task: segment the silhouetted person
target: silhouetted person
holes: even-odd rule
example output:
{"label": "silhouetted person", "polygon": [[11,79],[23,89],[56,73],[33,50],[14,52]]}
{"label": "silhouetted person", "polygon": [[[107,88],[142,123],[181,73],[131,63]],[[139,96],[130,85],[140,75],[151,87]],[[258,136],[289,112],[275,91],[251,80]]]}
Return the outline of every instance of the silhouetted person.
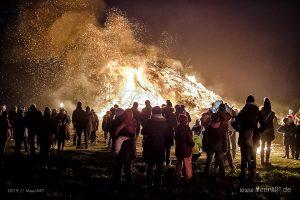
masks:
{"label": "silhouetted person", "polygon": [[175,111],[170,100],[167,100],[166,105],[162,110],[162,114],[165,118],[167,122],[169,128],[168,139],[166,146],[166,151],[165,149],[166,157],[166,165],[169,166],[171,162],[170,158],[170,154],[171,148],[174,144],[174,138],[175,130],[177,126],[177,121],[176,116],[174,112]]}
{"label": "silhouetted person", "polygon": [[30,156],[33,157],[35,156],[35,137],[39,137],[40,135],[41,130],[42,114],[41,112],[37,110],[36,105],[32,104],[29,108],[25,118],[26,126],[28,130],[28,137],[30,149]]}
{"label": "silhouetted person", "polygon": [[115,116],[111,124],[110,132],[111,142],[111,147],[112,151],[114,150],[115,142],[117,137],[116,132],[117,134],[117,127],[122,124],[124,111],[122,108],[117,108],[116,110],[115,108],[115,113],[114,117]]}
{"label": "silhouetted person", "polygon": [[50,149],[51,143],[51,137],[53,133],[54,127],[53,121],[51,117],[51,109],[48,107],[46,107],[44,111],[44,114],[42,118],[41,124],[40,143],[40,155],[42,163],[43,164],[46,169],[49,158]]}
{"label": "silhouetted person", "polygon": [[51,116],[51,118],[53,122],[53,132],[51,138],[51,144],[53,149],[55,149],[57,144],[58,134],[59,124],[58,117],[58,113],[57,109],[53,108],[55,109],[52,109]]}
{"label": "silhouetted person", "polygon": [[179,178],[183,176],[188,180],[190,180],[192,176],[192,148],[195,144],[192,137],[192,132],[189,127],[188,124],[188,118],[185,114],[180,114],[178,120],[179,123],[176,129],[175,134],[175,140],[176,144],[175,153],[177,160],[176,167]]}
{"label": "silhouetted person", "polygon": [[175,107],[175,114],[177,121],[179,116],[181,114],[183,114],[183,110],[181,106],[182,105],[175,105],[174,109]]}
{"label": "silhouetted person", "polygon": [[102,130],[104,134],[104,141],[107,142],[108,138],[108,134],[110,130],[112,119],[111,120],[111,115],[112,115],[110,111],[107,111],[105,115],[103,116],[102,125]]}
{"label": "silhouetted person", "polygon": [[[266,125],[262,115],[261,114],[258,107],[255,103],[255,98],[251,95],[247,97],[245,106],[242,109],[237,115],[234,122],[232,124],[233,128],[239,132],[239,136],[238,143],[241,149],[241,172],[240,177],[242,181],[247,180],[246,173],[248,169],[249,175],[250,181],[255,182],[256,180],[256,147],[254,139],[254,135],[261,133],[265,129]],[[260,128],[258,128],[258,123],[260,124]]]}
{"label": "silhouetted person", "polygon": [[145,102],[145,106],[142,110],[141,112],[141,116],[140,121],[141,119],[141,125],[144,126],[144,123],[150,118],[152,110],[152,108],[151,104],[149,100],[146,100]]}
{"label": "silhouetted person", "polygon": [[67,138],[67,136],[68,126],[70,122],[70,118],[69,117],[66,113],[64,109],[65,108],[60,108],[59,114],[57,115],[59,127],[58,130],[58,135],[57,140],[58,150],[63,150],[65,145],[65,141]]}
{"label": "silhouetted person", "polygon": [[92,109],[91,112],[93,116],[94,119],[93,124],[93,131],[91,131],[91,134],[90,139],[91,143],[96,143],[97,136],[96,133],[98,131],[99,125],[99,119],[95,111]]}
{"label": "silhouetted person", "polygon": [[114,171],[114,183],[119,184],[121,180],[121,177],[122,169],[124,169],[125,179],[125,181],[128,186],[132,185],[131,166],[132,161],[135,157],[135,151],[136,123],[133,117],[133,114],[131,109],[126,109],[124,113],[123,112],[122,120],[121,124],[117,127],[115,135],[116,135],[116,139],[114,147],[114,151],[116,156],[116,163]]}
{"label": "silhouetted person", "polygon": [[230,113],[226,111],[226,107],[224,103],[221,103],[219,107],[217,113],[219,117],[220,121],[220,127],[226,136],[227,148],[225,155],[226,159],[227,159],[231,170],[230,172],[233,174],[235,170],[235,169],[232,157],[231,150],[229,135],[229,122],[231,118],[231,114]]}
{"label": "silhouetted person", "polygon": [[16,155],[20,154],[20,153],[22,142],[24,142],[24,146],[25,147],[25,151],[28,151],[27,143],[25,143],[24,140],[25,127],[26,127],[24,116],[24,112],[22,108],[18,108],[16,117],[15,126],[15,133],[14,137],[15,141],[15,149],[14,151]]}
{"label": "silhouetted person", "polygon": [[181,105],[182,113],[182,114],[186,115],[188,119],[188,123],[192,122],[191,121],[191,118],[189,112],[185,109],[185,105]]}
{"label": "silhouetted person", "polygon": [[141,119],[141,113],[138,109],[138,102],[134,102],[132,107],[131,109],[133,113],[133,117],[137,123],[137,127],[136,130],[137,138],[140,132],[141,126],[140,128],[141,124],[141,121],[140,123]]}
{"label": "silhouetted person", "polygon": [[7,143],[7,141],[9,137],[9,131],[11,127],[8,117],[8,113],[6,111],[2,111],[2,113],[0,117],[0,156],[3,156],[4,154]]}
{"label": "silhouetted person", "polygon": [[88,142],[90,142],[90,137],[92,132],[95,131],[95,127],[96,121],[94,114],[91,110],[89,106],[87,106],[86,109],[87,120],[87,124],[85,132],[85,147],[87,150],[88,146]]}
{"label": "silhouetted person", "polygon": [[[265,98],[264,101],[264,105],[260,111],[262,116],[266,123],[266,129],[260,134],[261,142],[261,163],[262,165],[267,164],[265,165],[270,165],[270,160],[269,162],[271,150],[271,143],[275,138],[274,124],[273,124],[275,116],[275,114],[272,110],[271,105],[269,98]],[[264,155],[266,154],[266,161]],[[266,152],[265,151],[265,144],[266,146]]]}
{"label": "silhouetted person", "polygon": [[77,142],[76,143],[76,148],[78,149],[82,148],[81,145],[81,140],[82,132],[85,136],[85,143],[87,143],[86,138],[87,140],[85,132],[87,125],[88,118],[86,113],[82,108],[82,103],[80,102],[77,103],[77,107],[73,112],[72,117],[72,121],[74,128],[76,131]]}
{"label": "silhouetted person", "polygon": [[291,150],[291,153],[293,160],[295,156],[295,139],[296,127],[293,121],[289,121],[288,118],[284,118],[283,123],[284,121],[284,125],[279,127],[278,131],[282,133],[283,133],[283,143],[285,147],[285,156],[284,154],[283,158],[289,158],[289,150]]}
{"label": "silhouetted person", "polygon": [[211,118],[211,124],[207,127],[203,133],[203,150],[208,153],[207,154],[207,155],[204,172],[207,176],[209,175],[209,171],[213,156],[215,153],[216,164],[218,165],[219,169],[219,174],[222,179],[225,175],[224,162],[224,154],[227,150],[227,144],[226,135],[223,130],[221,126],[220,119],[218,114],[214,113]]}
{"label": "silhouetted person", "polygon": [[[142,133],[143,137],[143,157],[147,165],[146,179],[146,183],[148,187],[152,187],[153,183],[157,187],[159,187],[161,183],[161,178],[163,170],[163,163],[165,160],[165,150],[168,142],[169,134],[169,127],[165,118],[162,116],[162,112],[160,107],[156,106],[152,108],[152,113],[150,118],[146,121],[141,133]],[[156,168],[155,174],[152,173],[155,166]]]}
{"label": "silhouetted person", "polygon": [[296,127],[295,134],[295,159],[297,160],[299,159],[300,151],[300,123],[299,121]]}
{"label": "silhouetted person", "polygon": [[15,105],[10,111],[8,117],[9,121],[11,125],[11,129],[13,138],[14,138],[16,125],[17,109],[17,108]]}

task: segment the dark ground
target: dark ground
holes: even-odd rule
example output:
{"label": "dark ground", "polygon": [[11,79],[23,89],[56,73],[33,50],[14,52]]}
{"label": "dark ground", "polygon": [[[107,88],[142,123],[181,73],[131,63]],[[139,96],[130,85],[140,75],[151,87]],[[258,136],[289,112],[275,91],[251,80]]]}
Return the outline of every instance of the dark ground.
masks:
{"label": "dark ground", "polygon": [[[28,159],[27,154],[23,152],[20,158],[15,158],[12,153],[13,141],[11,141],[7,149],[8,153],[1,161],[0,170],[0,177],[1,199],[96,199],[174,199],[206,199],[206,198],[219,199],[295,199],[300,196],[300,160],[285,159],[281,158],[282,154],[282,146],[274,144],[271,156],[272,167],[265,168],[258,164],[258,172],[262,180],[255,187],[271,189],[275,190],[280,188],[282,192],[269,191],[253,192],[249,191],[255,186],[247,185],[241,185],[237,177],[239,170],[237,170],[234,176],[227,176],[223,182],[213,177],[207,179],[203,177],[202,172],[205,159],[205,155],[200,159],[198,169],[195,173],[194,178],[190,186],[184,184],[178,183],[176,176],[174,164],[164,171],[165,175],[162,187],[160,191],[147,189],[145,186],[145,166],[140,155],[141,149],[138,147],[138,156],[133,165],[133,173],[134,187],[130,188],[125,186],[119,187],[115,187],[111,182],[111,175],[113,164],[112,156],[105,143],[101,141],[96,145],[90,145],[89,150],[77,150],[69,142],[64,153],[53,152],[48,169],[43,169],[37,161],[33,162]],[[236,161],[236,166],[239,168],[239,152]],[[243,192],[246,188],[248,192]]]}

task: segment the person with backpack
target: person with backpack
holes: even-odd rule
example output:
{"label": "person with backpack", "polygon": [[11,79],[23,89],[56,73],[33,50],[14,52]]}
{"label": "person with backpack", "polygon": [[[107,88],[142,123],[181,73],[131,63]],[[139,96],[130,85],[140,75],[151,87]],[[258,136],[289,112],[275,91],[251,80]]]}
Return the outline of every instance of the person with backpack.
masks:
{"label": "person with backpack", "polygon": [[[260,111],[263,118],[267,125],[265,130],[260,134],[261,142],[261,164],[264,165],[271,165],[270,160],[271,146],[271,142],[275,139],[274,122],[275,114],[272,110],[271,106],[271,102],[269,98],[265,97],[267,98],[264,98],[264,105]],[[265,149],[265,145],[266,147],[266,152]],[[264,156],[265,154],[266,156],[266,157]]]}

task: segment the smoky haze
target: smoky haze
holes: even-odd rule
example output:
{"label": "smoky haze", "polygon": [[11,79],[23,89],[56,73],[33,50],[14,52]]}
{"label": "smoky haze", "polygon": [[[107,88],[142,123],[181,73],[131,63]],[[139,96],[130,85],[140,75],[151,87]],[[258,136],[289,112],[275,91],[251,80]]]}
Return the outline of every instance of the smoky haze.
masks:
{"label": "smoky haze", "polygon": [[[192,65],[194,70],[201,74],[202,79],[209,88],[230,99],[242,102],[249,93],[254,94],[260,104],[266,95],[278,104],[299,107],[300,91],[299,76],[300,72],[299,63],[299,19],[300,3],[295,1],[272,1],[267,2],[255,1],[226,1],[226,3],[211,1],[178,1],[114,0],[107,2],[108,6],[117,8],[125,12],[131,20],[137,20],[144,23],[149,35],[145,35],[146,40],[150,43],[166,44],[171,54],[189,65]],[[174,39],[166,39],[166,35]]]}

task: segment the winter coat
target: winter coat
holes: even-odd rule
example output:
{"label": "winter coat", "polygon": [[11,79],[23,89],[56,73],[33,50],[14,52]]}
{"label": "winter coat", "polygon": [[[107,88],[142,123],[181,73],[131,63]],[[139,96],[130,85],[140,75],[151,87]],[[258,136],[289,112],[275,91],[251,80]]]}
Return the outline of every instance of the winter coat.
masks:
{"label": "winter coat", "polygon": [[292,124],[287,124],[279,127],[278,132],[279,132],[283,133],[283,137],[286,138],[294,138],[296,133],[296,127],[294,123],[290,123]]}
{"label": "winter coat", "polygon": [[72,115],[72,119],[73,125],[76,130],[82,131],[86,129],[87,128],[88,118],[87,114],[81,107],[77,107],[73,112]]}
{"label": "winter coat", "polygon": [[[253,142],[256,146],[258,143],[260,138],[259,134],[265,130],[266,126],[266,124],[261,113],[255,103],[247,103],[237,115],[234,120],[231,124],[234,129],[239,132],[239,142],[238,140],[239,145],[240,145],[247,143],[249,138],[247,133],[252,132],[251,138],[253,138],[252,144]],[[260,127],[257,126],[258,122],[260,125]],[[242,135],[245,134],[245,136]]]}
{"label": "winter coat", "polygon": [[192,154],[200,154],[200,153],[202,146],[202,137],[199,135],[194,134],[193,139],[193,140],[195,144],[192,149]]}
{"label": "winter coat", "polygon": [[177,126],[177,121],[176,116],[174,112],[174,108],[167,106],[163,109],[163,114],[162,114],[165,118],[167,122],[169,130],[168,136],[169,134],[167,145],[169,146],[173,146],[174,144],[174,132]]}
{"label": "winter coat", "polygon": [[22,113],[18,113],[16,118],[15,135],[14,134],[16,140],[17,139],[22,139],[24,136],[25,128],[26,126],[24,117]]}
{"label": "winter coat", "polygon": [[165,159],[165,150],[167,143],[169,131],[169,128],[166,119],[161,115],[153,115],[152,117],[145,122],[145,125],[142,130],[143,140],[143,156],[146,161],[148,160],[153,161],[164,161]]}
{"label": "winter coat", "polygon": [[295,149],[296,151],[300,151],[300,124],[296,126],[295,135]]}
{"label": "winter coat", "polygon": [[58,139],[61,140],[65,140],[67,135],[68,127],[69,122],[70,124],[70,120],[68,116],[69,115],[63,114],[58,114],[57,119],[58,117],[58,126],[59,124],[58,133]]}
{"label": "winter coat", "polygon": [[43,116],[41,122],[42,127],[41,129],[40,138],[41,146],[45,146],[46,147],[50,144],[52,135],[53,134],[54,126],[53,121],[51,117],[52,116]]}
{"label": "winter coat", "polygon": [[[124,162],[131,162],[136,156],[135,142],[134,141],[135,133],[130,132],[125,128],[123,128],[118,134],[116,141],[116,146],[120,145],[120,151],[118,148],[117,153],[118,153],[117,155],[118,159]],[[123,140],[119,141],[119,139],[120,138]],[[121,144],[118,144],[118,142],[121,142]]]}
{"label": "winter coat", "polygon": [[217,113],[220,119],[221,127],[221,128],[224,132],[228,132],[229,126],[229,122],[231,118],[231,115],[225,110],[218,110]]}
{"label": "winter coat", "polygon": [[133,108],[131,109],[133,113],[133,117],[135,120],[137,124],[136,132],[137,134],[139,133],[141,128],[140,129],[141,123],[141,112],[137,109]]}
{"label": "winter coat", "polygon": [[41,128],[42,122],[42,120],[43,116],[41,112],[37,110],[32,110],[34,111],[28,111],[25,117],[26,126],[28,129],[28,131],[36,131],[40,132],[42,127]]}
{"label": "winter coat", "polygon": [[202,142],[203,150],[206,152],[226,152],[227,148],[227,144],[226,135],[222,129],[221,127],[215,128],[210,125],[210,126],[207,127],[203,133],[203,138]]}
{"label": "winter coat", "polygon": [[262,116],[266,123],[266,128],[260,135],[263,140],[271,141],[275,139],[274,123],[275,113],[270,110],[268,110],[264,108],[262,108],[260,112]]}
{"label": "winter coat", "polygon": [[106,114],[103,116],[102,125],[102,129],[104,132],[108,132],[110,128],[111,124],[111,115],[110,114]]}
{"label": "winter coat", "polygon": [[8,118],[4,118],[3,116],[0,116],[0,136],[1,138],[5,138],[7,139],[9,131],[11,127],[11,125]]}
{"label": "winter coat", "polygon": [[88,121],[87,119],[87,122],[86,131],[91,132],[95,130],[95,128],[96,120],[94,115],[91,111],[87,113],[86,113]]}
{"label": "winter coat", "polygon": [[176,141],[175,152],[176,156],[182,158],[186,158],[190,157],[192,152],[192,148],[195,144],[192,138],[192,133],[188,125],[179,124],[176,129],[175,134],[175,143]]}
{"label": "winter coat", "polygon": [[146,122],[150,117],[152,112],[152,107],[150,106],[146,106],[146,107],[142,109],[140,116],[141,125],[144,126]]}

